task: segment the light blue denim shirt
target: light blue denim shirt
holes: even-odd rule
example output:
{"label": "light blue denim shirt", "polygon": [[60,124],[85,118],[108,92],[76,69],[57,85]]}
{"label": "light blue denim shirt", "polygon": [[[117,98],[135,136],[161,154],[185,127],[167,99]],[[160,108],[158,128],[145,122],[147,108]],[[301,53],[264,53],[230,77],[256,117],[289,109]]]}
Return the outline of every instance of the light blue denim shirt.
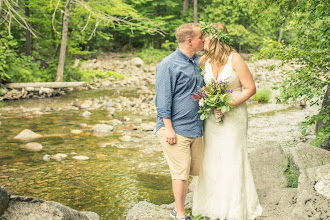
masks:
{"label": "light blue denim shirt", "polygon": [[203,79],[199,67],[198,57],[195,54],[192,59],[177,48],[175,52],[163,59],[161,63],[157,66],[156,73],[156,97],[155,102],[157,110],[157,116],[156,131],[165,126],[164,125],[162,118],[170,118],[172,122],[173,128],[176,133],[182,136],[189,137],[202,137],[202,122],[200,119],[198,102],[193,102],[192,94],[198,91],[203,85]]}

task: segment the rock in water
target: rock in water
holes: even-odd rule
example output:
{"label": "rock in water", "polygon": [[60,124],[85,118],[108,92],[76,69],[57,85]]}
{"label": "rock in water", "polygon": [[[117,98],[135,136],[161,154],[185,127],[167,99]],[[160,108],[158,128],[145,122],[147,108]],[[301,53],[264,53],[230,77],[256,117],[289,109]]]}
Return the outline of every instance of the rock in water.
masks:
{"label": "rock in water", "polygon": [[84,132],[82,130],[74,129],[75,130],[71,130],[71,134],[76,135],[78,135]]}
{"label": "rock in water", "polygon": [[125,135],[120,138],[121,141],[125,141],[126,142],[131,141],[131,136],[127,135]]}
{"label": "rock in water", "polygon": [[22,131],[15,137],[14,138],[14,139],[25,140],[34,139],[42,137],[42,135],[36,133],[28,129],[26,129]]}
{"label": "rock in water", "polygon": [[34,142],[30,142],[32,143],[29,143],[23,146],[22,149],[28,151],[34,152],[41,151],[43,147],[42,146],[41,144]]}
{"label": "rock in water", "polygon": [[73,159],[80,160],[87,160],[90,158],[86,156],[81,156],[83,155],[79,156],[74,156]]}
{"label": "rock in water", "polygon": [[104,124],[99,124],[95,125],[92,129],[94,132],[103,133],[108,133],[112,131],[113,130],[113,126],[108,125]]}
{"label": "rock in water", "polygon": [[47,154],[43,156],[43,160],[45,161],[49,161],[50,159],[50,155]]}
{"label": "rock in water", "polygon": [[59,153],[57,154],[52,156],[51,158],[57,161],[61,161],[63,159],[67,157],[67,155],[65,154]]}
{"label": "rock in water", "polygon": [[8,208],[1,217],[5,220],[33,220],[42,219],[61,220],[65,219],[76,220],[100,220],[100,217],[96,213],[90,212],[80,212],[62,204],[56,202],[50,201],[46,201],[39,199],[31,197],[15,196],[11,195],[9,200],[9,204]]}
{"label": "rock in water", "polygon": [[92,113],[87,111],[86,111],[81,115],[84,117],[88,117],[92,115]]}

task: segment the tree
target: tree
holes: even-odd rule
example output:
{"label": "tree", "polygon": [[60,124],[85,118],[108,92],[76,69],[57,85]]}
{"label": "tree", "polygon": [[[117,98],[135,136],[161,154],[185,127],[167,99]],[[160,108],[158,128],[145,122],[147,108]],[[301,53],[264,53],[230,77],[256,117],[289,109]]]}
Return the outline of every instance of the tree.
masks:
{"label": "tree", "polygon": [[330,23],[329,17],[330,11],[330,1],[308,0],[300,0],[296,6],[286,12],[292,14],[292,18],[290,22],[290,29],[295,32],[296,38],[288,44],[278,43],[274,40],[267,40],[267,46],[261,50],[260,57],[275,57],[280,59],[287,63],[296,63],[301,66],[293,72],[287,72],[288,78],[279,88],[282,92],[278,99],[279,102],[293,102],[301,100],[308,100],[313,105],[321,105],[320,109],[318,114],[307,117],[305,122],[302,123],[303,127],[303,133],[306,133],[306,128],[310,125],[317,123],[316,130],[317,134],[314,143],[319,146],[329,149],[330,137],[330,114],[329,95],[330,78],[329,74],[330,66],[330,59],[329,55],[330,47],[330,43],[329,39],[330,33],[329,27]]}
{"label": "tree", "polygon": [[194,0],[194,23],[197,23],[198,21],[198,1],[196,0]]}
{"label": "tree", "polygon": [[63,16],[62,34],[62,38],[60,51],[59,58],[57,73],[56,82],[62,82],[63,80],[63,75],[65,60],[66,56],[67,44],[68,26],[69,22],[70,10],[70,6],[71,0],[66,0],[66,4],[65,9]]}

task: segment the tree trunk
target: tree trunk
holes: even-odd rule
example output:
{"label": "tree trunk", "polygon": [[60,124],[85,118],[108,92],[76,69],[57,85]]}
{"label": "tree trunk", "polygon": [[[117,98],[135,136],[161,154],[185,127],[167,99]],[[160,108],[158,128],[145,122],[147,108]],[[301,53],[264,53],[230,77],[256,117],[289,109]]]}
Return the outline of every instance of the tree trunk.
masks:
{"label": "tree trunk", "polygon": [[71,0],[66,0],[66,5],[65,10],[63,15],[62,34],[61,46],[60,50],[58,67],[57,71],[57,75],[56,82],[62,82],[63,80],[63,75],[65,60],[66,56],[67,42],[68,28],[69,14],[70,4]]}
{"label": "tree trunk", "polygon": [[[26,29],[26,49],[25,54],[26,56],[30,56],[31,54],[31,34],[29,29]],[[30,16],[30,12],[29,7],[25,7],[25,14],[28,19]]]}
{"label": "tree trunk", "polygon": [[196,0],[194,0],[194,23],[198,23],[198,13],[197,15],[198,11],[198,1]]}
{"label": "tree trunk", "polygon": [[[322,104],[322,108],[324,111],[328,111],[325,113],[330,115],[330,85],[328,85],[327,88]],[[330,120],[329,120],[324,123],[322,121],[318,121],[316,124],[316,127],[315,130],[317,134],[320,129],[327,126],[330,126]],[[330,147],[330,138],[327,139],[320,145],[327,146],[329,150]]]}
{"label": "tree trunk", "polygon": [[182,10],[183,14],[183,15],[187,15],[186,14],[189,4],[189,0],[184,0],[183,7],[183,12]]}
{"label": "tree trunk", "polygon": [[281,26],[278,38],[277,43],[279,44],[281,42],[283,35],[284,30],[284,26],[285,20],[283,20],[283,22]]}

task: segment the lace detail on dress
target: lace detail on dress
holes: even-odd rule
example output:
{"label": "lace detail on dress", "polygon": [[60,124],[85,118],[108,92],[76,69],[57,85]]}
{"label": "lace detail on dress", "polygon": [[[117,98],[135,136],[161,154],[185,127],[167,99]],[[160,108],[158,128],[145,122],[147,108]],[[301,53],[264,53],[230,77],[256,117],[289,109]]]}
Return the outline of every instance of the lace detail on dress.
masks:
{"label": "lace detail on dress", "polygon": [[[262,214],[262,208],[259,203],[258,197],[254,183],[252,173],[248,159],[247,148],[247,125],[248,127],[246,103],[244,103],[239,106],[234,108],[229,112],[225,114],[223,122],[217,123],[214,114],[204,121],[204,150],[199,179],[194,192],[193,207],[192,211],[195,216],[201,214],[210,218],[213,220],[217,219],[224,220],[240,220],[253,219]],[[217,80],[226,81],[229,88],[235,91],[230,95],[234,98],[241,93],[241,84],[236,74],[231,67],[231,61],[233,54],[231,54],[223,70]],[[205,71],[204,80],[207,85],[214,77],[211,64],[207,61],[205,67]]]}

